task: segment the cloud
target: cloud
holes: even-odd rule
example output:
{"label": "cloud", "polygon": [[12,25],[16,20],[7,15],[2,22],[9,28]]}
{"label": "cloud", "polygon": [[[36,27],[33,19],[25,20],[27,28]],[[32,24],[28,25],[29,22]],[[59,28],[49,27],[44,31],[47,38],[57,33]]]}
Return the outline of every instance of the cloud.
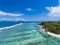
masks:
{"label": "cloud", "polygon": [[35,9],[30,8],[26,8],[26,11],[33,11]]}
{"label": "cloud", "polygon": [[46,15],[53,17],[60,17],[60,0],[59,1],[59,5],[54,7],[53,6],[51,7],[46,7],[46,9],[50,12]]}
{"label": "cloud", "polygon": [[13,13],[9,13],[1,11],[0,12],[0,16],[21,16],[25,14],[21,14]]}
{"label": "cloud", "polygon": [[21,17],[19,17],[24,15],[25,14],[15,13],[10,13],[2,11],[0,11],[0,21],[21,21],[25,20]]}
{"label": "cloud", "polygon": [[22,18],[1,18],[0,21],[24,21],[24,19]]}

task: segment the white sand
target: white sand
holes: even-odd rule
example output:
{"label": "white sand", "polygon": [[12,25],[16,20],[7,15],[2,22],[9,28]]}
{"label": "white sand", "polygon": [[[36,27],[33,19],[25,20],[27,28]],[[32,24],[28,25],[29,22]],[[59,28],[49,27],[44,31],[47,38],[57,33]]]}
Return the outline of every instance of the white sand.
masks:
{"label": "white sand", "polygon": [[47,34],[55,37],[60,38],[60,34],[56,34],[49,32],[47,32]]}
{"label": "white sand", "polygon": [[44,26],[37,25],[39,26],[43,29],[42,30],[42,32],[46,33],[45,32],[49,35],[52,36],[53,36],[57,38],[60,38],[60,34],[55,34],[48,31],[45,31],[46,30],[42,28],[43,27]]}

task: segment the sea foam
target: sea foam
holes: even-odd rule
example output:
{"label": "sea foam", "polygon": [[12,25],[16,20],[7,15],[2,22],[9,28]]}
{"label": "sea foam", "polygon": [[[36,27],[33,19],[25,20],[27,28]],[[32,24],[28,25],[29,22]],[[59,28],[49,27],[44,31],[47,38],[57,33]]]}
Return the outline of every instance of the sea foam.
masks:
{"label": "sea foam", "polygon": [[15,27],[19,25],[22,25],[22,23],[20,23],[18,24],[6,27],[0,28],[0,31],[4,29],[7,29]]}

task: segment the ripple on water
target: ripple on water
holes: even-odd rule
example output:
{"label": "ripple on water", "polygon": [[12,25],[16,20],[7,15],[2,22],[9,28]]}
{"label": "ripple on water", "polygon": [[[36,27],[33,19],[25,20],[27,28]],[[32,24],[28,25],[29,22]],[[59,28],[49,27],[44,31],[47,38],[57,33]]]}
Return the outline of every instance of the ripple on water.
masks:
{"label": "ripple on water", "polygon": [[25,23],[25,24],[17,26],[13,28],[8,29],[3,31],[2,34],[0,34],[1,35],[3,36],[0,36],[0,45],[60,45],[60,39],[58,39],[54,37],[48,36],[49,35],[42,33],[44,32],[40,32],[37,30],[42,30],[35,25],[37,24],[31,23]]}

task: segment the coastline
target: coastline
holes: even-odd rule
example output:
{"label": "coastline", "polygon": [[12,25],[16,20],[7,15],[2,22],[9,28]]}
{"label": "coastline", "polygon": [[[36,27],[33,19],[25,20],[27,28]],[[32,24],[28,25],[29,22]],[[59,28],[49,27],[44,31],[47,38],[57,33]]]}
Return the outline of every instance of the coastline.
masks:
{"label": "coastline", "polygon": [[51,36],[53,36],[57,38],[60,38],[60,34],[55,34],[48,31],[44,31],[47,29],[43,29],[43,26],[39,25],[38,26],[42,28],[42,32],[45,33],[46,33]]}

